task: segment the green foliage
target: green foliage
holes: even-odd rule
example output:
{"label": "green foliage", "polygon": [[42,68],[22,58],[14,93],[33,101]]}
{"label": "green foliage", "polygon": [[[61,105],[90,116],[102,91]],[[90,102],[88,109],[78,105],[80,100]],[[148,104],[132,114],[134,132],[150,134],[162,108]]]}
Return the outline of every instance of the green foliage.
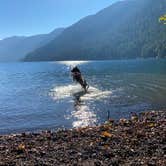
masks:
{"label": "green foliage", "polygon": [[163,22],[161,23],[166,24],[166,14],[162,16],[160,16],[159,21],[159,22]]}

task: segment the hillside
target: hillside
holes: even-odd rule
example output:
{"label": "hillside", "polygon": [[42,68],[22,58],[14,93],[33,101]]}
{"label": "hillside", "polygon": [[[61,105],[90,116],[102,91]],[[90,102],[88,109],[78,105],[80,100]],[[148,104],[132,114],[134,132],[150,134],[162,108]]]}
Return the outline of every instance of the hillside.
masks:
{"label": "hillside", "polygon": [[137,58],[142,57],[162,57],[166,56],[166,25],[159,23],[159,17],[166,12],[166,2],[162,0],[127,0],[125,1],[120,1],[106,8],[94,15],[89,16],[72,25],[72,26],[64,30],[64,32],[51,42],[44,46],[32,52],[26,56],[25,61],[36,61],[59,60],[89,60],[112,59]]}
{"label": "hillside", "polygon": [[27,37],[22,37],[16,36],[8,38],[1,40],[0,41],[0,61],[18,61],[24,58],[26,54],[27,54],[32,51],[40,47],[45,45],[46,44],[50,41],[54,39],[65,29],[62,28],[58,28],[60,29],[55,29],[55,30],[48,34],[44,34]]}

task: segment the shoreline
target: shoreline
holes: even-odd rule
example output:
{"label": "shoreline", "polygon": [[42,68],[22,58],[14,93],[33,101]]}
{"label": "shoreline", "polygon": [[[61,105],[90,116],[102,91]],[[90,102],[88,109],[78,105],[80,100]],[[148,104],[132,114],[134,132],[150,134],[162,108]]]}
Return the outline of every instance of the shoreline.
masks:
{"label": "shoreline", "polygon": [[47,130],[39,132],[31,132],[15,134],[0,135],[0,165],[71,165],[109,165],[146,165],[153,166],[157,165],[162,166],[166,165],[166,144],[165,146],[166,138],[166,111],[147,111],[149,112],[144,112],[137,115],[133,114],[130,119],[121,119],[117,122],[111,119],[104,124],[98,126],[79,128],[75,129],[54,131]]}

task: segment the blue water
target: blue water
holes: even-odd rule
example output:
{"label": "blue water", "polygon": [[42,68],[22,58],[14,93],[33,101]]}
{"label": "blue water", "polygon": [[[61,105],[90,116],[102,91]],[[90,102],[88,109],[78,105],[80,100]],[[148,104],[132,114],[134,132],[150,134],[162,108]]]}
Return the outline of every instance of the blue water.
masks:
{"label": "blue water", "polygon": [[[27,131],[35,131],[43,129],[55,129],[64,127],[69,128],[85,126],[90,126],[102,123],[107,119],[108,111],[110,112],[110,117],[117,119],[121,117],[128,117],[131,112],[139,112],[150,109],[162,109],[166,108],[166,60],[148,59],[150,60],[134,60],[112,61],[94,61],[80,62],[76,61],[62,62],[54,62],[12,63],[0,63],[0,134]],[[70,70],[73,65],[78,65],[90,86],[89,90],[87,94],[84,93],[79,85],[73,82],[70,76]]]}

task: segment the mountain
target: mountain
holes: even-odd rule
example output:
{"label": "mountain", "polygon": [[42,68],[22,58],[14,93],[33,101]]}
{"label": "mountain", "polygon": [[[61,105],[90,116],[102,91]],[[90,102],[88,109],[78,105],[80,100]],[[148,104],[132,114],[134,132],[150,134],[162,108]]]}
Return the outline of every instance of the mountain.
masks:
{"label": "mountain", "polygon": [[49,42],[57,37],[64,29],[65,28],[60,28],[56,29],[48,34],[44,34],[27,37],[22,37],[16,36],[8,38],[1,40],[0,41],[0,61],[19,61],[25,57],[25,55],[34,50],[42,46],[43,46]]}
{"label": "mountain", "polygon": [[94,15],[89,16],[79,21],[63,31],[58,37],[42,47],[37,49],[26,56],[25,61],[39,61],[62,60],[94,60],[113,59],[117,59],[147,57],[162,57],[166,56],[166,25],[159,22],[159,17],[166,12],[166,2],[163,0],[127,0],[123,1],[120,1],[106,8]]}

